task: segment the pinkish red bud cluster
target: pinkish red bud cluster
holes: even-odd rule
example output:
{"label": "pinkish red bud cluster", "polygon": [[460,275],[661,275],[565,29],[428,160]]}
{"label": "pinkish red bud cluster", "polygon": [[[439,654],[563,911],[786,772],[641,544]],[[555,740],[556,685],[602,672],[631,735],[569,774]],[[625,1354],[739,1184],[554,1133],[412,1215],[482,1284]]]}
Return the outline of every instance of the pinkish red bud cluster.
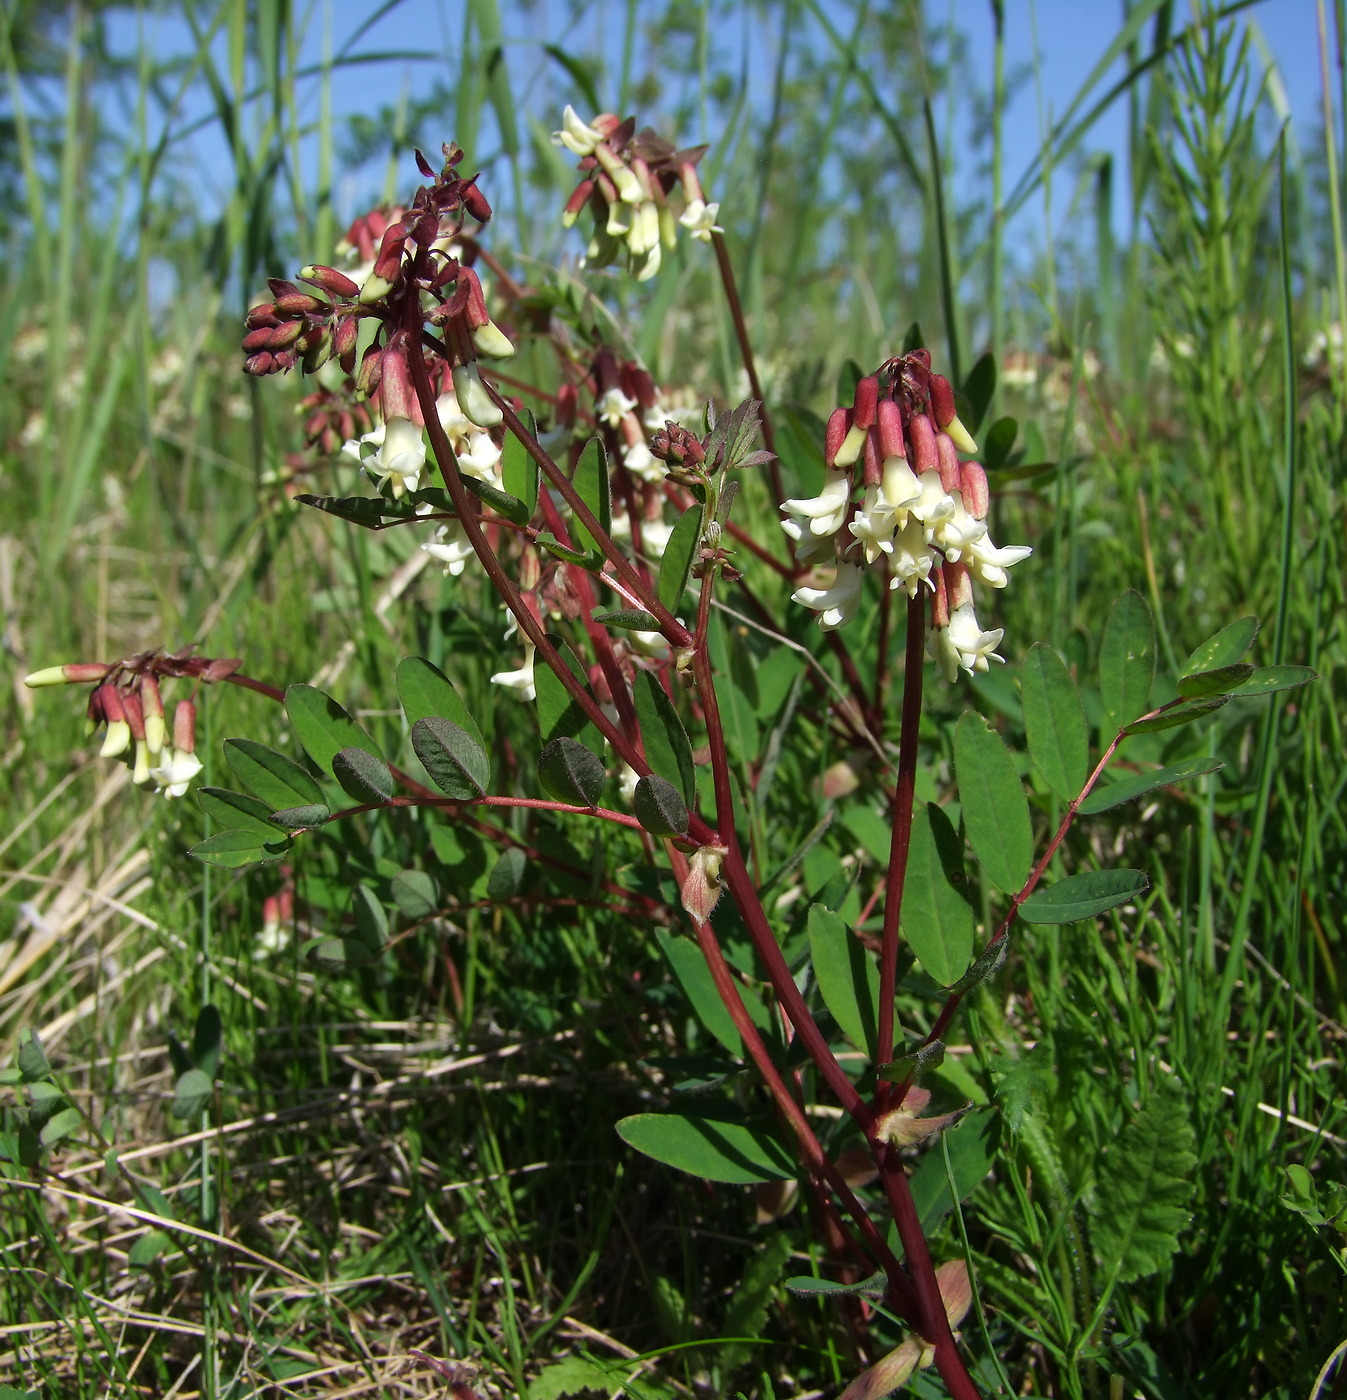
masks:
{"label": "pinkish red bud cluster", "polygon": [[669,420],[664,426],[656,431],[650,446],[652,455],[670,465],[670,477],[688,484],[701,478],[701,469],[705,462],[705,450],[699,438],[689,430]]}
{"label": "pinkish red bud cluster", "polygon": [[[316,372],[329,358],[336,358],[348,375],[354,370],[359,310],[338,299],[330,301],[301,291],[294,283],[275,278],[267,280],[275,300],[252,307],[245,317],[246,332],[241,345],[245,353],[244,372],[259,377],[290,370],[301,362],[306,373]],[[301,277],[317,286],[348,284],[352,290],[344,294],[349,301],[360,290],[352,280],[330,268],[309,268]]]}

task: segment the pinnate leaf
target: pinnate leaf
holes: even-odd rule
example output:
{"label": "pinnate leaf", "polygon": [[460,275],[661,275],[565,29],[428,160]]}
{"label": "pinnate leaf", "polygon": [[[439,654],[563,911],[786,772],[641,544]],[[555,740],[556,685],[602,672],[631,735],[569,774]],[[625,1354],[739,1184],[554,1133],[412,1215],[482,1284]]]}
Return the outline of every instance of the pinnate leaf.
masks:
{"label": "pinnate leaf", "polygon": [[1080,804],[1078,811],[1084,815],[1096,814],[1113,808],[1160,788],[1181,782],[1223,768],[1223,763],[1215,758],[1201,757],[1178,764],[1142,773],[1096,789]]}
{"label": "pinnate leaf", "polygon": [[412,656],[400,660],[396,673],[396,682],[399,698],[410,725],[423,718],[440,717],[447,719],[467,732],[482,748],[486,747],[480,728],[455,686],[440,669],[424,658]]}
{"label": "pinnate leaf", "polygon": [[382,803],[388,801],[393,792],[393,782],[390,769],[384,761],[360,748],[350,747],[340,751],[332,760],[333,775],[345,792],[361,803]]}
{"label": "pinnate leaf", "polygon": [[689,821],[688,809],[678,789],[656,773],[639,778],[635,790],[633,803],[636,816],[646,830],[657,836],[680,836],[687,832]]}
{"label": "pinnate leaf", "polygon": [[672,613],[676,615],[682,600],[700,541],[702,521],[702,507],[694,505],[684,512],[675,525],[661,558],[656,590],[659,601]]}
{"label": "pinnate leaf", "polygon": [[1186,677],[1224,668],[1241,662],[1255,639],[1260,628],[1260,621],[1255,616],[1246,616],[1229,624],[1194,650],[1184,665],[1180,675]]}
{"label": "pinnate leaf", "polygon": [[1164,1267],[1178,1249],[1179,1236],[1189,1218],[1189,1205],[1195,1185],[1193,1170],[1197,1163],[1195,1135],[1186,1099],[1176,1085],[1169,1082],[1154,1092],[1135,1120],[1122,1131],[1100,1164],[1093,1200],[1092,1240],[1107,1276],[1123,1283],[1151,1276]]}
{"label": "pinnate leaf", "polygon": [[650,672],[639,672],[634,683],[634,701],[646,758],[653,772],[678,787],[688,808],[693,808],[696,800],[696,777],[691,745],[676,709],[655,675]]}
{"label": "pinnate leaf", "polygon": [[[349,747],[360,748],[382,760],[382,754],[373,740],[332,697],[310,685],[296,684],[290,686],[285,693],[285,708],[295,733],[304,749],[320,768],[330,771],[333,759],[342,750]],[[301,804],[288,802],[280,805],[292,806]],[[303,800],[311,802],[317,799],[309,797]]]}

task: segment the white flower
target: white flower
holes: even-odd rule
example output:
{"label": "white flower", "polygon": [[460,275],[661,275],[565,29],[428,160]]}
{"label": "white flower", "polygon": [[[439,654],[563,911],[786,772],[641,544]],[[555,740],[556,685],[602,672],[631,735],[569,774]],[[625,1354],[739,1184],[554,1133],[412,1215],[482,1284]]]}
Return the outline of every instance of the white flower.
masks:
{"label": "white flower", "polygon": [[965,563],[972,578],[988,587],[1003,588],[1008,584],[1007,569],[1026,558],[1033,552],[1030,546],[995,547],[988,534],[969,545],[965,555]]}
{"label": "white flower", "polygon": [[604,140],[603,134],[583,121],[569,104],[564,109],[562,120],[564,129],[552,133],[552,140],[554,144],[563,146],[577,156],[582,158],[592,154],[596,146]]}
{"label": "white flower", "polygon": [[921,484],[904,457],[890,457],[884,461],[882,472],[881,495],[888,507],[894,510],[905,510],[921,499],[923,489]]}
{"label": "white flower", "polygon": [[834,556],[832,537],[815,535],[810,528],[812,522],[806,517],[792,517],[782,522],[782,529],[793,542],[796,561],[804,569],[832,560]]}
{"label": "white flower", "polygon": [[898,515],[884,499],[880,486],[871,486],[866,488],[862,506],[849,526],[850,532],[861,545],[868,564],[874,564],[882,555],[891,553],[893,548],[893,535]]}
{"label": "white flower", "polygon": [[639,776],[635,769],[623,762],[619,774],[619,789],[622,797],[628,805],[632,803]]}
{"label": "white flower", "polygon": [[396,497],[417,486],[426,463],[426,451],[421,428],[410,419],[395,416],[361,437],[358,443],[347,442],[342,450],[353,457],[380,483],[390,480]]}
{"label": "white flower", "polygon": [[477,365],[475,361],[464,364],[456,365],[450,373],[457,401],[461,410],[470,422],[481,428],[491,428],[503,422],[501,410],[490,397],[480,378]]}
{"label": "white flower", "polygon": [[626,414],[636,408],[636,400],[629,397],[619,387],[615,386],[604,393],[599,399],[596,405],[596,417],[604,424],[614,429],[618,428]]}
{"label": "white flower", "polygon": [[627,470],[640,480],[657,483],[663,480],[665,474],[664,465],[652,455],[647,445],[643,440],[627,445],[622,452],[622,461]]}
{"label": "white flower", "polygon": [[849,621],[854,615],[860,600],[862,573],[859,566],[843,563],[838,565],[833,585],[827,589],[799,588],[792,596],[792,600],[819,612],[819,627],[825,631],[834,630]]}
{"label": "white flower", "polygon": [[662,558],[672,534],[674,526],[661,518],[642,521],[641,532],[643,553],[650,559],[657,560]]}
{"label": "white flower", "polygon": [[934,589],[930,576],[937,562],[937,556],[926,540],[925,532],[917,519],[910,519],[895,535],[889,561],[891,573],[890,588],[904,587],[910,597],[915,597],[921,583],[925,582],[929,588]]}
{"label": "white flower", "polygon": [[924,472],[917,478],[920,491],[918,498],[910,505],[911,513],[927,527],[927,541],[932,542],[934,533],[933,526],[955,515],[955,500],[943,489],[938,471],[929,470]]}
{"label": "white flower", "polygon": [[474,552],[463,531],[460,522],[454,521],[437,527],[434,540],[421,544],[421,549],[437,560],[443,563],[446,576],[459,576],[463,573],[466,562],[472,558]]}
{"label": "white flower", "polygon": [[668,641],[657,631],[643,631],[634,629],[624,633],[633,650],[642,655],[657,660],[665,660],[670,653]]}
{"label": "white flower", "polygon": [[161,760],[158,766],[149,770],[148,777],[154,781],[156,788],[167,800],[185,795],[191,781],[202,771],[203,765],[195,753],[174,749],[170,757],[167,749],[161,753]]}
{"label": "white flower", "polygon": [[719,203],[706,204],[702,199],[692,199],[677,222],[689,231],[692,238],[705,242],[710,242],[712,233],[724,231],[715,222],[718,213]]}
{"label": "white flower", "polygon": [[953,682],[960,667],[970,674],[987,671],[989,660],[1004,661],[994,652],[1004,636],[1003,628],[984,633],[976,617],[973,605],[970,601],[961,605],[951,614],[948,628],[936,629],[932,636],[933,653],[947,680]]}
{"label": "white flower", "polygon": [[851,490],[851,476],[847,471],[830,471],[825,474],[825,483],[818,497],[787,500],[779,509],[792,516],[808,518],[810,533],[819,536],[831,536],[840,529],[849,509]]}
{"label": "white flower", "polygon": [[536,694],[534,679],[534,661],[535,649],[531,643],[525,643],[525,656],[521,667],[515,670],[493,674],[490,678],[491,682],[516,692],[520,699],[526,701],[534,701]]}
{"label": "white flower", "polygon": [[932,524],[929,534],[931,542],[942,551],[948,560],[955,563],[971,545],[985,536],[988,530],[985,521],[975,519],[967,510],[963,504],[961,495],[956,492],[947,497],[953,503],[953,511]]}

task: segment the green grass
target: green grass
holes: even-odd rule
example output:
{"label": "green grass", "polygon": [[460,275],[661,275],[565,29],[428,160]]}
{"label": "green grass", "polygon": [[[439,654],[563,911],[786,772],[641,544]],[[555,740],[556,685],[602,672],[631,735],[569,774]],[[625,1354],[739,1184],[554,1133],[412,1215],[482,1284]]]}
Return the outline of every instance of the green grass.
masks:
{"label": "green grass", "polygon": [[[984,1319],[964,1329],[979,1379],[1040,1396],[1304,1396],[1346,1332],[1339,1236],[1284,1206],[1289,1164],[1341,1181],[1347,1138],[1343,1101],[1344,670],[1343,367],[1313,352],[1316,334],[1344,324],[1341,226],[1315,251],[1322,210],[1299,201],[1346,142],[1302,129],[1281,167],[1240,32],[1148,3],[1116,40],[1131,69],[1133,238],[1114,247],[1111,185],[1095,171],[1097,208],[1044,257],[1007,256],[1005,219],[1074,179],[1075,126],[1105,91],[1093,74],[1026,183],[1011,191],[942,142],[967,83],[932,29],[919,63],[912,11],[793,7],[771,93],[742,93],[734,42],[704,15],[629,6],[624,71],[572,50],[605,94],[643,95],[642,119],[745,120],[707,161],[778,423],[829,410],[848,361],[871,367],[919,320],[938,360],[1012,351],[1033,382],[1001,382],[996,411],[1018,417],[1027,459],[1055,469],[996,482],[995,536],[1036,546],[999,602],[1007,672],[933,694],[922,736],[921,796],[949,799],[953,724],[971,704],[1024,749],[1014,676],[1032,641],[1051,640],[1074,671],[1104,743],[1093,671],[1109,607],[1129,587],[1148,597],[1160,631],[1158,700],[1192,649],[1236,617],[1261,620],[1253,659],[1312,665],[1319,683],[1133,744],[1127,762],[1216,755],[1226,766],[1162,800],[1079,823],[1051,874],[1107,864],[1145,868],[1153,887],[1136,905],[1082,925],[1020,926],[1007,965],[955,1022],[937,1092],[998,1107],[996,1169],[935,1235],[935,1256],[971,1259]],[[320,976],[298,954],[307,927],[266,953],[256,938],[282,873],[208,871],[185,854],[207,831],[198,807],[150,800],[90,749],[72,698],[14,682],[0,696],[9,797],[0,848],[0,1062],[35,1027],[84,1123],[34,1171],[7,1168],[0,1195],[0,1383],[53,1396],[433,1395],[440,1384],[408,1351],[476,1363],[484,1393],[558,1395],[566,1373],[639,1396],[833,1394],[900,1335],[887,1319],[789,1296],[777,1276],[834,1270],[801,1203],[776,1218],[744,1188],[704,1185],[625,1150],[612,1124],[670,1098],[658,1057],[717,1052],[683,1000],[646,921],[609,911],[589,880],[532,874],[520,899],[485,898],[491,854],[473,835],[403,811],[301,841],[291,871],[303,924],[334,928],[350,904],[342,865],[377,883],[411,860],[433,871],[445,896],[433,918],[404,921],[386,958],[352,976]],[[147,50],[128,90],[142,125],[116,130],[83,95],[106,77],[91,46],[69,43],[63,129],[32,120],[32,90],[6,55],[26,200],[0,286],[1,598],[10,671],[194,642],[272,683],[319,683],[394,747],[402,742],[389,673],[410,652],[442,664],[490,726],[505,791],[530,780],[533,720],[487,681],[503,664],[500,609],[472,570],[455,582],[428,568],[388,597],[418,543],[402,530],[373,535],[291,505],[274,479],[300,445],[296,385],[238,374],[239,312],[272,276],[332,256],[336,131],[308,143],[331,76],[296,77],[297,21],[280,5],[199,12],[200,50],[174,75]],[[463,141],[501,215],[494,251],[520,280],[546,286],[544,259],[579,246],[555,228],[568,170],[532,140],[576,94],[558,63],[521,44],[522,14],[467,5],[464,81],[421,139]],[[752,730],[785,740],[780,768],[748,813],[765,879],[832,810],[841,818],[781,880],[810,898],[876,868],[845,819],[878,792],[865,763],[853,798],[824,800],[818,779],[850,754],[806,686],[790,715],[759,695]],[[642,291],[604,273],[590,279],[662,382],[726,401],[740,382],[731,327],[699,244]],[[1177,1254],[1145,1278],[1111,1280],[1099,1262],[1124,1134],[1148,1112],[1162,1114],[1195,1188]],[[190,200],[192,172],[144,139],[152,80],[206,93],[233,163],[226,205],[206,215]],[[636,843],[549,818],[514,830],[532,846],[669,899]],[[264,697],[221,685],[202,704],[208,781],[229,785],[219,741],[238,734],[286,747],[284,716]],[[204,1111],[174,1118],[170,1035],[186,1041],[208,1000],[225,1022],[220,1077]],[[782,631],[834,665],[777,579],[748,576]],[[774,502],[751,480],[735,518],[777,551]],[[908,976],[899,1009],[910,1032],[930,1024],[930,983]],[[1062,804],[1027,771],[1040,839]],[[355,491],[351,467],[330,464],[311,489]],[[765,666],[772,649],[756,631],[734,639]],[[782,447],[788,476],[813,469],[792,440]],[[648,48],[654,23],[696,42]],[[752,976],[751,956],[727,924],[730,956]],[[14,1128],[20,1091],[5,1088],[3,1129]],[[809,899],[781,912],[790,940]],[[509,62],[486,67],[502,33]],[[535,62],[548,79],[521,97]]]}

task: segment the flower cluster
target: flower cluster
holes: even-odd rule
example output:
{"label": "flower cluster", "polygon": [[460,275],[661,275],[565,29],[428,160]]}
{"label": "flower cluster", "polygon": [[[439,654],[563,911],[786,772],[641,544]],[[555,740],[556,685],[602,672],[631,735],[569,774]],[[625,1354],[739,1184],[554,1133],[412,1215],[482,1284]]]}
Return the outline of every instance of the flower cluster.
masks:
{"label": "flower cluster", "polygon": [[[361,280],[330,266],[305,267],[299,277],[324,296],[302,290],[293,283],[271,279],[273,301],[252,307],[246,319],[244,372],[258,376],[289,370],[299,363],[312,374],[334,357],[364,396],[380,390],[387,434],[393,445],[387,459],[415,450],[407,426],[394,426],[400,418],[420,424],[406,363],[406,306],[411,298],[421,319],[440,333],[461,411],[478,426],[489,427],[501,422],[501,413],[480,380],[477,358],[506,359],[514,353],[513,344],[489,316],[480,278],[454,254],[466,216],[485,223],[492,214],[473,177],[465,179],[455,171],[463,152],[447,145],[444,168],[437,175],[418,151],[418,167],[432,183],[419,189],[410,207],[391,222],[371,214],[352,227],[356,249],[374,248],[374,226],[382,229],[369,266],[355,269]],[[390,329],[366,348],[357,371],[355,360],[361,318],[375,317]],[[411,466],[404,460],[396,474],[406,478]]]}
{"label": "flower cluster", "polygon": [[929,352],[920,350],[885,363],[876,374],[859,380],[852,407],[835,409],[827,425],[824,456],[825,479],[818,496],[785,501],[783,526],[803,567],[835,562],[835,573],[828,587],[800,587],[792,598],[817,612],[824,631],[844,625],[857,611],[866,568],[886,575],[891,589],[903,588],[913,599],[924,585],[932,599],[932,651],[947,678],[988,669],[1003,633],[983,630],[974,613],[972,582],[999,589],[1007,585],[1009,567],[1031,554],[1028,546],[996,547],[988,533],[989,489],[982,465],[959,458],[978,449],[956,413],[952,387],[945,377],[931,372]]}
{"label": "flower cluster", "polygon": [[168,799],[182,796],[203,767],[195,752],[196,707],[191,698],[177,702],[171,731],[167,724],[159,680],[181,676],[208,683],[225,679],[239,667],[238,659],[209,660],[187,653],[146,652],[114,663],[73,663],[45,668],[24,678],[30,688],[69,684],[93,684],[85,711],[90,733],[104,727],[100,756],[120,759],[131,768],[133,781],[141,786],[151,784]]}
{"label": "flower cluster", "polygon": [[[715,221],[720,205],[707,203],[695,168],[707,147],[680,150],[649,129],[636,133],[634,117],[621,120],[612,113],[601,114],[587,124],[567,105],[561,130],[553,133],[553,140],[580,158],[581,180],[565,206],[562,222],[569,228],[587,206],[593,216],[593,231],[585,256],[591,266],[607,266],[625,255],[628,270],[640,281],[651,279],[659,270],[663,248],[673,249],[679,225],[700,241],[708,241],[719,228]],[[684,209],[676,220],[669,199],[675,190],[680,190]]]}

